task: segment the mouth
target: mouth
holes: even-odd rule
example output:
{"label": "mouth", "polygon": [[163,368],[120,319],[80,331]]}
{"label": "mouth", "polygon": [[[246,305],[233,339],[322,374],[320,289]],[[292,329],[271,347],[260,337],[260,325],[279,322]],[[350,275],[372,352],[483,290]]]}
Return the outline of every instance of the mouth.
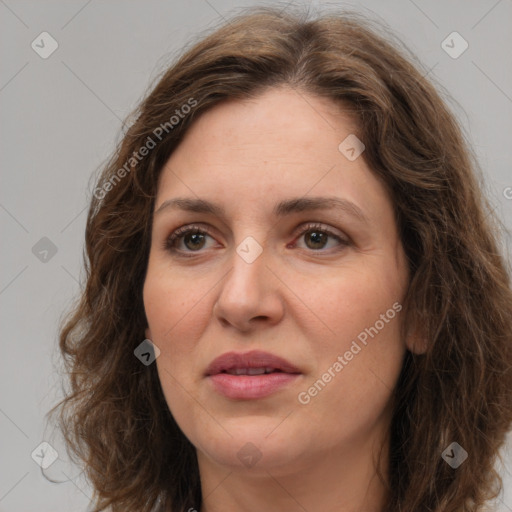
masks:
{"label": "mouth", "polygon": [[288,373],[275,368],[269,367],[256,367],[254,368],[243,367],[239,368],[236,368],[225,370],[219,373],[225,373],[231,375],[260,375],[274,373]]}
{"label": "mouth", "polygon": [[301,373],[298,368],[288,361],[271,353],[253,350],[249,352],[243,353],[230,352],[223,354],[212,361],[206,371],[206,376],[217,375],[215,374],[226,373],[232,375],[257,375],[273,373],[277,372],[290,374]]}
{"label": "mouth", "polygon": [[226,353],[212,361],[205,374],[213,386],[214,390],[228,398],[243,400],[264,398],[276,392],[298,378],[302,374],[298,368],[284,359],[269,353],[257,351],[253,351],[245,353]]}

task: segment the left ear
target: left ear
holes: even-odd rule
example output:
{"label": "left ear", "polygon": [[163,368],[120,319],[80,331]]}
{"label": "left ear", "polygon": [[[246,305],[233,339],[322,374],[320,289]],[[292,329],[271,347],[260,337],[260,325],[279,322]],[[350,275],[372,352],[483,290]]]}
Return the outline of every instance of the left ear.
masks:
{"label": "left ear", "polygon": [[405,340],[408,350],[414,354],[418,355],[422,355],[427,351],[428,345],[427,341],[423,334],[419,328],[411,328],[408,333]]}
{"label": "left ear", "polygon": [[151,331],[149,327],[148,326],[145,330],[145,338],[150,340],[151,342],[152,340],[152,336]]}

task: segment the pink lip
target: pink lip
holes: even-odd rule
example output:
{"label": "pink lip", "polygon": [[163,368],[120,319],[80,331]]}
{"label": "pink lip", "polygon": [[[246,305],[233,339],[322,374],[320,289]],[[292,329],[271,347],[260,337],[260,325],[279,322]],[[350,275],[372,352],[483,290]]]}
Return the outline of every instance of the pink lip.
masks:
{"label": "pink lip", "polygon": [[[226,353],[212,361],[207,370],[205,375],[212,383],[216,391],[225,396],[232,399],[257,399],[270,395],[296,379],[301,373],[294,365],[280,357],[262,351],[252,351],[241,354],[233,352]],[[253,368],[264,368],[269,367],[279,370],[273,373],[254,375],[233,375],[224,372],[231,370]]]}

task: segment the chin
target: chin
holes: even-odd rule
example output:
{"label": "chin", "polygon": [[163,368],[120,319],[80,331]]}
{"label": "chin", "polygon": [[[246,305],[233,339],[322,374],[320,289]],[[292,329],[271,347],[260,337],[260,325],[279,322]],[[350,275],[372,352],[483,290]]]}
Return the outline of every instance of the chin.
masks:
{"label": "chin", "polygon": [[233,418],[228,421],[221,421],[223,426],[231,436],[225,435],[217,428],[218,437],[200,440],[196,445],[199,450],[203,451],[217,464],[237,470],[246,469],[255,472],[262,470],[268,471],[286,465],[295,463],[301,454],[294,451],[303,445],[290,431],[289,424],[286,429],[281,424],[283,418],[258,416],[251,415],[241,418]]}
{"label": "chin", "polygon": [[226,447],[216,446],[214,449],[208,448],[209,457],[217,464],[229,469],[238,471],[242,470],[255,473],[271,471],[294,462],[294,458],[290,452],[289,446],[272,442],[256,443],[242,439],[236,439],[226,443]]}

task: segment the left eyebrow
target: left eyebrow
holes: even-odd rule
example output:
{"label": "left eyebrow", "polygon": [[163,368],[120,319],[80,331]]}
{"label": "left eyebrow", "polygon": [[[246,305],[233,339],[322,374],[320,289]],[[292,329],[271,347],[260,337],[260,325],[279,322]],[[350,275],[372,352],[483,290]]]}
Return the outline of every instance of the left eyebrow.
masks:
{"label": "left eyebrow", "polygon": [[[342,211],[362,222],[369,224],[369,219],[357,205],[348,200],[336,197],[301,197],[285,200],[278,203],[273,210],[273,214],[277,217],[282,217],[294,213],[306,211],[323,210],[333,209]],[[201,213],[216,215],[220,217],[225,217],[225,212],[222,207],[207,200],[194,198],[173,198],[163,202],[155,212],[155,216],[168,209],[179,209],[190,212]]]}
{"label": "left eyebrow", "polygon": [[331,209],[339,210],[365,223],[369,223],[369,219],[356,204],[348,200],[336,197],[302,197],[283,201],[277,204],[274,209],[274,215],[278,216],[282,216],[297,212],[318,210]]}

